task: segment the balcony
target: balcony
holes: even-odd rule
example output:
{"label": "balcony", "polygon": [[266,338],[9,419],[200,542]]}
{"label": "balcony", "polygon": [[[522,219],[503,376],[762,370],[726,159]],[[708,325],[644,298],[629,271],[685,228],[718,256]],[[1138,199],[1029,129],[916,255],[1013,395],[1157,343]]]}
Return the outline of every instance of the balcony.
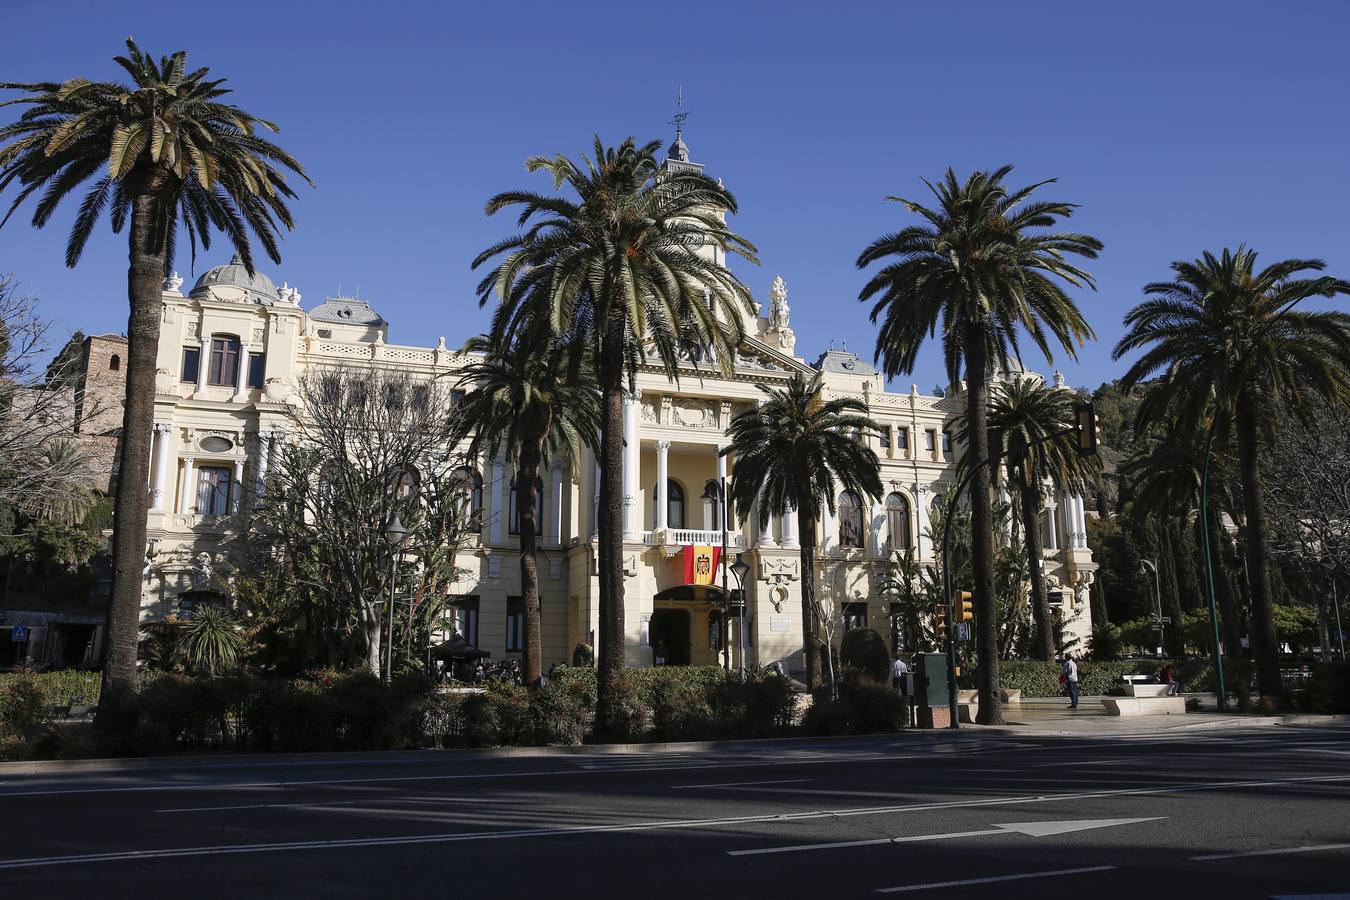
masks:
{"label": "balcony", "polygon": [[[665,531],[646,531],[642,533],[643,543],[653,546],[663,546],[673,553],[677,548],[688,545],[711,546],[722,546],[722,532],[717,530],[669,529]],[[747,546],[744,535],[739,532],[727,532],[727,548],[743,549]]]}

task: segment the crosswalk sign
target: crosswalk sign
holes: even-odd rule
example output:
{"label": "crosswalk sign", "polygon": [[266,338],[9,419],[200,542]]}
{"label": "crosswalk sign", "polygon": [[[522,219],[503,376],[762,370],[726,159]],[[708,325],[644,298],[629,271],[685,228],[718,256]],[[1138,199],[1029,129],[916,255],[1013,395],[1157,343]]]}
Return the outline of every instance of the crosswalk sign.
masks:
{"label": "crosswalk sign", "polygon": [[26,626],[14,626],[11,631],[11,640],[16,643],[29,641],[29,628]]}

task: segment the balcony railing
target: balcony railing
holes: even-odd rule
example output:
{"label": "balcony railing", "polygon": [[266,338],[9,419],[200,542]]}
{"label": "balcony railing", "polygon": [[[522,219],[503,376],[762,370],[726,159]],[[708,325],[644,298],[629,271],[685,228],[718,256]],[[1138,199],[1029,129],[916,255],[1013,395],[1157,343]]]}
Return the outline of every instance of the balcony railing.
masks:
{"label": "balcony railing", "polygon": [[[664,542],[661,538],[662,532],[656,531],[643,532],[643,541],[648,544],[720,546],[722,541],[722,532],[717,530],[668,529],[664,534]],[[729,547],[743,548],[745,544],[744,534],[730,531],[727,536],[727,543]]]}

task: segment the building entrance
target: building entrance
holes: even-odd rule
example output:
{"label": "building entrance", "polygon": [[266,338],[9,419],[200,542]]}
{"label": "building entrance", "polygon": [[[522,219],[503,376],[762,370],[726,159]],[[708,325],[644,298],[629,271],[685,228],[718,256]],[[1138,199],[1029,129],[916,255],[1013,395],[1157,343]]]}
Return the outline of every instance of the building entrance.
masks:
{"label": "building entrance", "polygon": [[690,613],[683,609],[659,609],[653,611],[649,627],[649,637],[657,664],[674,665],[689,665],[691,661],[691,626]]}

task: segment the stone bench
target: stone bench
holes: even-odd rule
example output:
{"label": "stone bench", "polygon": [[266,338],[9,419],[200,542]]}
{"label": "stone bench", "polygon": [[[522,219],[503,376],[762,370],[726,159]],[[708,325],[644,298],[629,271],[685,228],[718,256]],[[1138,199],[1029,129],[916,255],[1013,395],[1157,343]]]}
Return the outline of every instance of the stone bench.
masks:
{"label": "stone bench", "polygon": [[978,692],[974,690],[957,689],[957,698],[958,704],[974,704],[978,702]]}
{"label": "stone bench", "polygon": [[1131,674],[1120,675],[1122,682],[1129,684],[1146,683],[1156,676],[1151,675]]}
{"label": "stone bench", "polygon": [[1016,703],[1020,704],[1021,700],[1021,689],[1015,689],[1009,690],[1007,689],[1000,689],[1000,695],[1001,699],[1004,704]]}
{"label": "stone bench", "polygon": [[1186,713],[1185,699],[1179,696],[1148,696],[1146,697],[1102,697],[1101,701],[1108,714],[1114,716],[1179,715]]}
{"label": "stone bench", "polygon": [[1137,697],[1165,697],[1169,695],[1171,685],[1162,683],[1141,683],[1136,682],[1125,685],[1126,696]]}

